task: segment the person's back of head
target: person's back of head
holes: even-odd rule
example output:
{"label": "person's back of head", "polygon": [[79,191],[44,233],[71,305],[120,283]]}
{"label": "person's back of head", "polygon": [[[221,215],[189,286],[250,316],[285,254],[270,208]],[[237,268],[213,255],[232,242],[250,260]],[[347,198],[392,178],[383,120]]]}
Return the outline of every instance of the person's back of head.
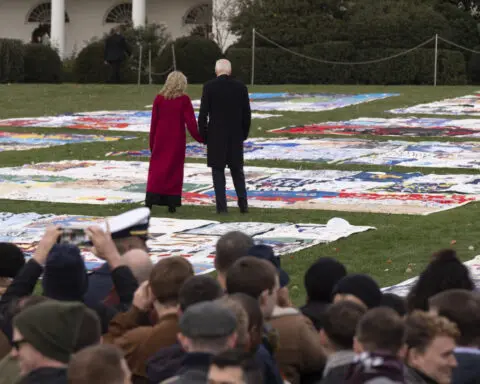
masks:
{"label": "person's back of head", "polygon": [[358,323],[367,311],[364,306],[350,301],[343,301],[331,305],[325,313],[324,320],[324,325],[320,333],[320,337],[323,343],[331,352],[335,352],[343,350],[353,350],[354,339]]}
{"label": "person's back of head", "polygon": [[340,279],[334,288],[332,294],[334,302],[345,300],[350,300],[366,306],[369,309],[377,307],[380,305],[382,298],[382,294],[380,288],[375,280],[370,276],[363,274],[351,274]]}
{"label": "person's back of head", "polygon": [[233,349],[224,352],[212,358],[208,376],[208,383],[218,384],[222,383],[237,384],[255,384],[263,382],[263,377],[258,366],[249,355],[237,349]]}
{"label": "person's back of head", "polygon": [[228,296],[225,296],[221,298],[216,300],[215,302],[224,308],[231,311],[235,315],[237,324],[236,326],[237,342],[235,347],[244,351],[246,351],[249,349],[250,339],[248,330],[249,322],[248,315],[242,304]]}
{"label": "person's back of head", "polygon": [[193,267],[187,260],[179,256],[171,257],[160,260],[154,267],[149,278],[149,287],[157,302],[164,306],[177,306],[178,304],[180,290],[186,280],[194,275]]}
{"label": "person's back of head", "polygon": [[22,268],[24,266],[25,262],[24,254],[20,248],[14,244],[10,243],[0,243],[0,278],[14,278]]}
{"label": "person's back of head", "polygon": [[216,302],[203,302],[190,306],[183,314],[180,320],[180,328],[181,332],[178,337],[182,346],[187,353],[197,352],[213,354],[217,354],[235,347],[237,340],[236,327],[237,329],[237,322],[235,314],[230,310],[221,305]]}
{"label": "person's back of head", "polygon": [[73,355],[68,367],[67,375],[69,384],[124,384],[131,383],[131,374],[123,355],[122,351],[116,346],[104,344],[88,347]]}
{"label": "person's back of head", "polygon": [[456,325],[444,317],[433,313],[426,312],[419,310],[415,310],[407,316],[405,321],[406,329],[406,343],[407,349],[406,362],[408,366],[420,372],[434,382],[443,383],[450,383],[453,369],[457,364],[454,355],[454,350],[456,345],[455,341],[460,334]]}
{"label": "person's back of head", "polygon": [[258,300],[263,312],[264,318],[270,317],[277,302],[277,292],[279,288],[279,280],[277,271],[271,263],[254,257],[247,256],[236,261],[230,268],[227,273],[226,286],[228,294],[240,293],[244,293]]}
{"label": "person's back of head", "polygon": [[74,347],[73,351],[76,352],[80,351],[85,348],[101,343],[102,332],[101,323],[97,313],[89,308],[85,307],[84,310],[84,314],[80,324],[76,341]]}
{"label": "person's back of head", "polygon": [[224,75],[231,75],[232,71],[232,67],[230,61],[226,59],[221,59],[216,62],[215,68],[215,72],[217,76]]}
{"label": "person's back of head", "polygon": [[179,300],[180,310],[184,311],[192,305],[202,302],[215,300],[223,296],[223,291],[219,283],[212,277],[208,275],[200,275],[189,277],[183,284],[179,292]]}
{"label": "person's back of head", "polygon": [[405,316],[407,312],[406,301],[404,298],[392,293],[386,293],[382,294],[382,299],[380,305],[382,307],[386,307],[390,308],[394,310],[401,316]]}
{"label": "person's back of head", "polygon": [[264,324],[264,320],[263,316],[258,300],[257,300],[246,294],[242,293],[236,293],[228,296],[229,298],[238,302],[242,305],[246,312],[248,317],[248,330],[250,337],[250,351],[255,352],[262,341],[263,328]]}
{"label": "person's back of head", "polygon": [[123,256],[123,260],[125,264],[129,267],[137,281],[140,284],[149,279],[151,272],[153,268],[153,264],[148,253],[141,249],[134,249],[126,252]]}
{"label": "person's back of head", "polygon": [[84,261],[81,254],[80,250],[77,246],[70,244],[55,244],[52,248],[48,255],[42,280],[42,284],[44,295],[53,299],[63,301],[81,301],[88,288],[88,277]]}
{"label": "person's back of head", "polygon": [[415,309],[428,310],[428,299],[436,294],[447,290],[458,289],[474,290],[475,286],[471,279],[468,269],[458,258],[455,251],[447,249],[437,252],[432,256],[432,260],[420,275],[417,281],[407,296],[407,308],[410,313]]}
{"label": "person's back of head", "polygon": [[381,307],[368,311],[360,320],[357,326],[354,342],[354,348],[357,353],[365,352],[378,353],[385,353],[394,356],[399,356],[404,345],[406,334],[404,320],[393,309]]}
{"label": "person's back of head", "polygon": [[345,277],[347,273],[343,264],[332,258],[325,257],[319,259],[309,267],[304,277],[304,284],[307,295],[307,301],[313,301],[329,303],[332,301],[332,292],[335,286],[341,278]]}
{"label": "person's back of head", "polygon": [[446,318],[457,325],[460,332],[460,336],[457,341],[460,346],[468,347],[468,346],[480,348],[480,301],[471,291],[465,290],[460,290],[456,289],[442,292],[434,296],[429,299],[429,305],[430,311]]}
{"label": "person's back of head", "polygon": [[244,233],[239,231],[231,231],[220,237],[220,238],[216,244],[216,251],[214,264],[217,271],[219,280],[222,285],[225,285],[225,276],[229,268],[239,259],[247,255],[248,251],[254,244],[254,242],[252,238]]}

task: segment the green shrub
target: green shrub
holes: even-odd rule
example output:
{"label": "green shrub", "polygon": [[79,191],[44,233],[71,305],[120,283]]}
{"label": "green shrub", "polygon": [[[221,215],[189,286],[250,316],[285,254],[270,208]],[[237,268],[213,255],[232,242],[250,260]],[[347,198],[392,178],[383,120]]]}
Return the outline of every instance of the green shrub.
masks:
{"label": "green shrub", "polygon": [[23,52],[24,48],[21,40],[11,39],[0,39],[0,83],[22,82],[24,78],[24,59]]}
{"label": "green shrub", "polygon": [[28,83],[60,83],[63,79],[63,71],[62,62],[57,52],[49,46],[42,44],[26,44],[24,50],[24,66],[25,74],[24,81]]}
{"label": "green shrub", "polygon": [[221,50],[214,41],[197,36],[190,36],[180,38],[167,45],[158,58],[154,63],[154,72],[158,74],[164,74],[155,77],[156,82],[164,82],[169,69],[173,69],[173,63],[172,44],[174,44],[177,70],[181,71],[187,76],[189,83],[204,83],[215,76],[215,62],[223,56]]}
{"label": "green shrub", "polygon": [[[480,84],[480,54],[472,54],[470,59],[468,63],[468,77],[471,83],[474,84]],[[475,51],[480,52],[480,46],[476,46],[474,49]]]}
{"label": "green shrub", "polygon": [[[110,68],[104,61],[104,40],[92,42],[82,49],[75,60],[74,69],[74,77],[77,82],[82,83],[104,83],[108,80],[110,72]],[[121,73],[123,82],[128,83],[136,82],[136,74],[129,64],[129,60],[125,60],[122,65]]]}
{"label": "green shrub", "polygon": [[[305,84],[348,84],[352,83],[365,84],[432,84],[434,67],[434,49],[419,49],[406,55],[389,60],[371,64],[351,65],[325,64],[299,57],[275,48],[257,48],[255,56],[255,84],[284,84],[288,83]],[[371,49],[355,50],[351,44],[345,42],[329,43],[307,46],[300,52],[312,57],[326,59],[330,61],[355,62],[374,60],[404,52],[402,49]],[[445,50],[439,50],[438,59],[438,84],[466,84],[466,67],[463,54],[457,51]],[[247,48],[230,48],[226,53],[227,58],[232,61],[233,70],[235,75],[245,82],[250,82],[251,70],[251,50]]]}

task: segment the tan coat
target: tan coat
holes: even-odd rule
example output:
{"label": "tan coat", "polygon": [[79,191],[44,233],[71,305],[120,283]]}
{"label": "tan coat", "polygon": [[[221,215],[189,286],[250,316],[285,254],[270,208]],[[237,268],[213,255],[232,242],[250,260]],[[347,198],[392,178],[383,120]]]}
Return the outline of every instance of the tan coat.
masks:
{"label": "tan coat", "polygon": [[116,315],[110,323],[108,332],[103,339],[105,343],[115,344],[125,352],[125,357],[133,375],[146,377],[146,368],[147,360],[155,354],[159,349],[170,346],[176,343],[177,339],[177,335],[180,331],[179,326],[179,319],[177,314],[169,314],[159,318],[158,322],[153,326],[140,326],[141,320],[145,317],[145,313],[132,306],[129,311]]}
{"label": "tan coat", "polygon": [[291,384],[300,384],[301,375],[315,372],[322,371],[326,360],[326,357],[320,342],[319,334],[314,327],[311,321],[295,308],[284,308],[276,307],[269,322],[274,329],[278,331],[278,347],[275,354],[275,358],[282,374]]}

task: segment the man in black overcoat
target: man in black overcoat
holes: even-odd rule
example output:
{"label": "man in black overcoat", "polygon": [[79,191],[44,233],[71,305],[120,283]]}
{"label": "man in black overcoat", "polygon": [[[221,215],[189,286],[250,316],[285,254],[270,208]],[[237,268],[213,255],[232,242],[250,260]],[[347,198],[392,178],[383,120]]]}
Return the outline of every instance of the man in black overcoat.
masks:
{"label": "man in black overcoat", "polygon": [[112,29],[111,33],[108,37],[105,42],[104,56],[104,60],[106,64],[110,65],[111,71],[109,82],[112,83],[117,84],[121,82],[121,74],[120,74],[122,62],[124,61],[127,55],[129,56],[131,55],[131,51],[124,37],[120,32],[120,27],[115,27],[117,28]]}
{"label": "man in black overcoat", "polygon": [[237,196],[240,212],[248,213],[247,195],[243,167],[244,163],[243,148],[243,142],[248,138],[251,120],[251,111],[248,90],[245,85],[231,76],[231,64],[228,60],[222,59],[216,62],[215,70],[217,78],[204,84],[198,121],[199,131],[207,145],[207,165],[211,167],[216,199],[216,205],[217,213],[227,213],[225,167],[229,166]]}

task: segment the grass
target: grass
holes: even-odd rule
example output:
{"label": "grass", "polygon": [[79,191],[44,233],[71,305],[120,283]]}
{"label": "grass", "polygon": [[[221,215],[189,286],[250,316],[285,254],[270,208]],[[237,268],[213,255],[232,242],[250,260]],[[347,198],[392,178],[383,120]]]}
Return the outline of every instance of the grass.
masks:
{"label": "grass", "polygon": [[[346,264],[349,271],[369,273],[376,278],[381,285],[390,285],[418,274],[427,261],[432,251],[448,247],[454,247],[462,259],[467,260],[480,253],[479,222],[480,202],[452,210],[426,216],[390,215],[306,210],[252,209],[248,217],[241,216],[232,210],[230,215],[221,219],[227,221],[253,220],[251,221],[322,223],[335,216],[343,217],[352,224],[376,226],[377,230],[363,233],[330,244],[317,246],[283,258],[283,266],[291,275],[291,294],[296,304],[302,304],[305,296],[302,281],[305,270],[319,256],[334,256]],[[143,110],[145,105],[151,104],[159,86],[63,85],[0,85],[0,118],[37,116],[80,111],[134,109]],[[254,92],[273,92],[277,91],[351,93],[398,92],[400,96],[350,107],[317,113],[302,113],[282,112],[282,117],[265,120],[253,120],[251,137],[269,136],[266,130],[294,124],[315,123],[332,120],[343,120],[360,117],[391,117],[385,110],[465,95],[476,91],[477,87],[469,87],[351,86],[288,86],[261,86],[249,88]],[[7,166],[21,165],[29,162],[56,161],[67,159],[104,159],[104,154],[111,151],[147,149],[148,134],[112,131],[82,131],[88,133],[100,133],[108,135],[137,136],[136,140],[128,140],[111,143],[92,143],[68,145],[36,150],[0,153],[0,165]],[[97,206],[93,205],[59,204],[23,201],[0,200],[0,211],[105,215],[115,214],[138,205]],[[295,163],[283,161],[251,161],[250,165],[313,169],[384,170],[421,171],[425,173],[479,173],[475,170],[387,167],[375,166],[329,165],[314,163]],[[203,207],[185,206],[174,217],[183,218],[198,218],[218,220],[213,207]],[[199,98],[202,87],[190,85],[189,92],[192,98]],[[56,133],[73,131],[66,129],[35,129],[35,132]],[[167,216],[163,208],[158,207],[153,210],[154,216]],[[32,128],[6,128],[2,130],[32,132]],[[405,138],[412,141],[429,140],[426,138]],[[410,274],[406,272],[410,264],[413,270]],[[386,138],[372,137],[377,141]]]}

